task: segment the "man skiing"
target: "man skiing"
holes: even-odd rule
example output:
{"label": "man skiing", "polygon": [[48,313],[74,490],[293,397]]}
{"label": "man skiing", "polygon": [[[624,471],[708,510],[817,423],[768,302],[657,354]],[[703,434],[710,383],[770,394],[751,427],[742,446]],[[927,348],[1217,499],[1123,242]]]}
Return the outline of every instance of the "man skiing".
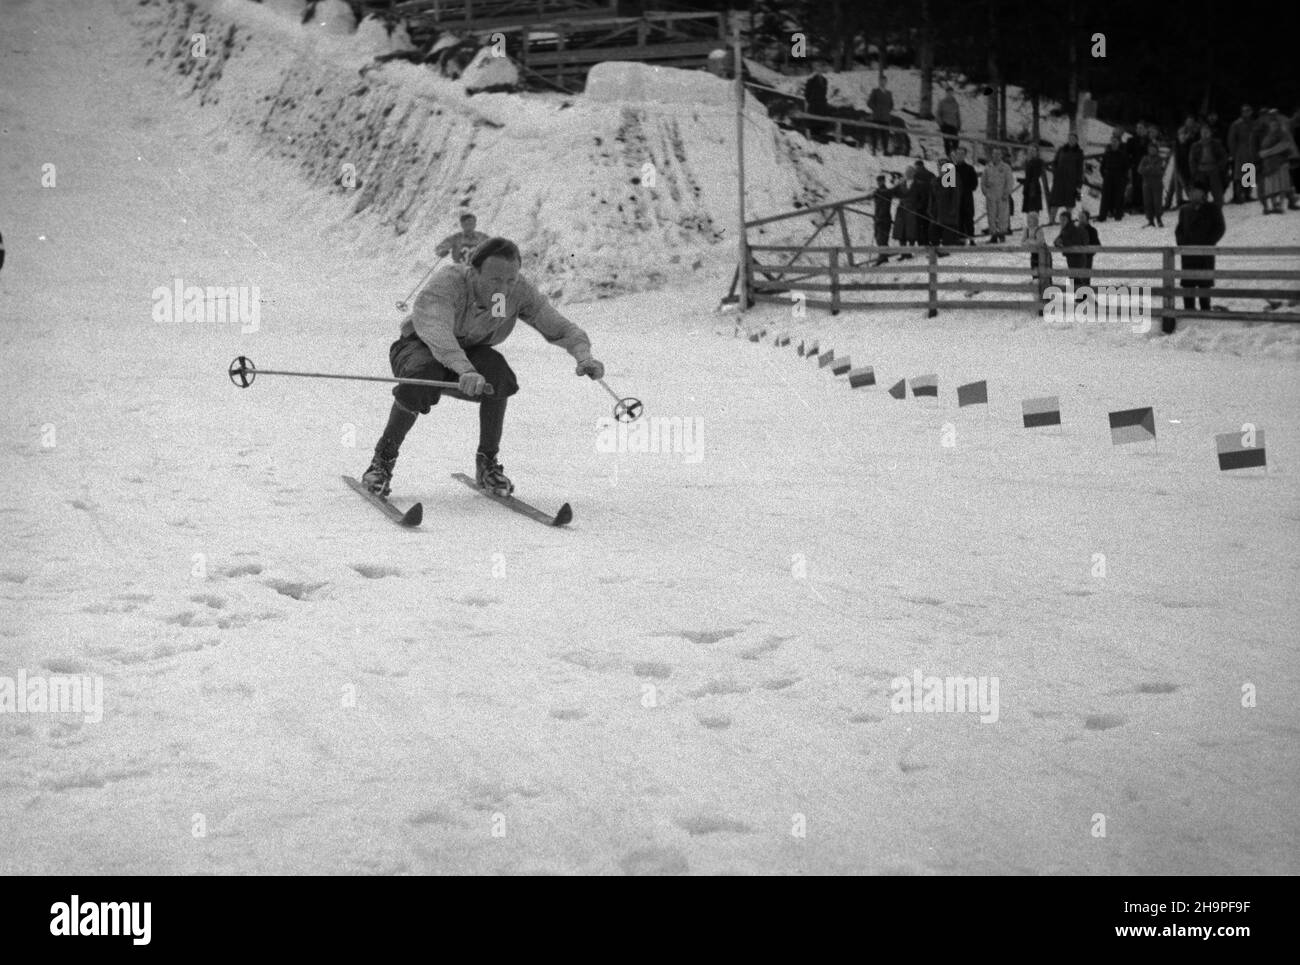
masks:
{"label": "man skiing", "polygon": [[546,340],[567,350],[577,360],[576,375],[603,379],[604,365],[592,357],[587,334],[557,311],[531,283],[520,276],[521,257],[517,245],[506,239],[494,236],[477,247],[464,264],[444,265],[421,291],[409,316],[402,322],[400,338],[390,347],[390,363],[395,377],[459,382],[456,390],[401,383],[393,388],[394,401],[387,424],[361,482],[371,493],[387,497],[399,448],[419,414],[427,414],[443,393],[478,403],[480,431],[475,476],[480,487],[497,495],[509,495],[514,488],[497,459],[508,397],[518,391],[517,377],[495,346],[507,339],[519,319],[538,330]]}
{"label": "man skiing", "polygon": [[451,254],[453,262],[462,264],[467,261],[470,253],[480,244],[488,240],[488,236],[476,230],[476,216],[467,212],[460,216],[461,231],[448,236],[438,243],[434,252],[441,258]]}

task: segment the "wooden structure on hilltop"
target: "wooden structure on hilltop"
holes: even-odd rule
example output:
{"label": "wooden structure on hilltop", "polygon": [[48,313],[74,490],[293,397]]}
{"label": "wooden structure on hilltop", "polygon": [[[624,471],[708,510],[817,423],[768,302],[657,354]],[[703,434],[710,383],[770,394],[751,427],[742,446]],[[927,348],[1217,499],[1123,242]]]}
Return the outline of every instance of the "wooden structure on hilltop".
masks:
{"label": "wooden structure on hilltop", "polygon": [[712,51],[724,46],[725,16],[721,12],[669,9],[673,4],[654,0],[635,2],[613,0],[369,0],[362,5],[368,13],[404,21],[415,44],[425,49],[441,33],[478,37],[486,42],[496,32],[505,36],[507,52],[526,76],[569,92],[579,92],[592,65],[604,61],[628,60],[684,68],[705,67]]}

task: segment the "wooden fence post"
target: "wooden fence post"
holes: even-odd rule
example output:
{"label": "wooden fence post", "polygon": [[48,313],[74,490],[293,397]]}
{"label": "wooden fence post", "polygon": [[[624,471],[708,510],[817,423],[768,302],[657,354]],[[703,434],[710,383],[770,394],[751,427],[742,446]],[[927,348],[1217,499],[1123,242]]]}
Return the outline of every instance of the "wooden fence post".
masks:
{"label": "wooden fence post", "polygon": [[1165,290],[1162,296],[1162,327],[1167,328],[1169,322],[1174,319],[1173,312],[1176,304],[1173,289],[1175,285],[1174,273],[1175,269],[1175,247],[1166,247],[1162,253],[1162,265],[1165,274],[1162,280],[1162,286]]}
{"label": "wooden fence post", "polygon": [[929,293],[928,297],[929,305],[927,317],[932,318],[938,315],[937,300],[938,291],[936,287],[938,267],[937,254],[937,248],[932,246],[928,248],[928,285]]}
{"label": "wooden fence post", "polygon": [[831,290],[831,315],[837,315],[840,310],[839,271],[839,248],[833,248],[829,254],[829,270]]}

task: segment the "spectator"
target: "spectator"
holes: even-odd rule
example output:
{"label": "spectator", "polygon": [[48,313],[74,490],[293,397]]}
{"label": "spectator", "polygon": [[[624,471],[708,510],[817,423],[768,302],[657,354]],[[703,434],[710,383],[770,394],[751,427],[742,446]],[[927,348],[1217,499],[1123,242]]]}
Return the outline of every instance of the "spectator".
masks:
{"label": "spectator", "polygon": [[889,155],[889,140],[891,132],[887,130],[894,107],[893,95],[887,88],[887,81],[882,71],[877,89],[872,90],[868,98],[867,107],[871,114],[873,123],[880,126],[869,128],[869,138],[873,154],[879,154],[882,146],[886,155]]}
{"label": "spectator", "polygon": [[938,105],[936,116],[940,131],[946,135],[943,140],[945,154],[950,156],[959,143],[957,137],[961,129],[961,119],[960,108],[951,85],[945,85],[945,93]]}
{"label": "spectator", "polygon": [[1010,152],[1004,149],[985,170],[982,181],[982,188],[985,198],[991,238],[991,243],[1001,243],[1010,234],[1010,210],[1011,196],[1014,185],[1014,178],[1009,162]]}
{"label": "spectator", "polygon": [[[1047,245],[1044,232],[1035,219],[1032,223],[1027,222],[1023,239],[1023,243],[1034,248],[1030,255],[1030,266],[1037,288],[1040,301],[1045,297],[1046,289],[1054,284],[1051,276],[1052,258],[1050,249]],[[1038,313],[1042,315],[1041,305]]]}
{"label": "spectator", "polygon": [[1141,178],[1139,172],[1140,163],[1147,153],[1147,148],[1151,139],[1145,121],[1138,121],[1134,134],[1125,145],[1128,162],[1128,170],[1127,208],[1134,211],[1141,211],[1143,206]]}
{"label": "spectator", "polygon": [[823,116],[828,115],[828,83],[824,75],[818,72],[811,75],[804,86],[804,96],[807,113]]}
{"label": "spectator", "polygon": [[[1226,230],[1222,213],[1218,204],[1206,202],[1206,195],[1209,185],[1202,179],[1193,182],[1190,192],[1191,200],[1180,208],[1175,234],[1176,243],[1180,246],[1214,246],[1222,238]],[[1215,267],[1214,255],[1182,254],[1181,259],[1183,271],[1213,271]],[[1208,289],[1213,287],[1213,278],[1195,279],[1182,278],[1179,285],[1186,289]],[[1163,334],[1172,334],[1176,327],[1176,320],[1168,317],[1163,324]],[[1190,312],[1196,308],[1195,299],[1188,295],[1183,298],[1184,308]],[[1212,303],[1207,295],[1199,298],[1199,306],[1202,311],[1209,311]]]}
{"label": "spectator", "polygon": [[[872,195],[874,206],[874,234],[876,246],[880,248],[888,247],[890,232],[893,223],[892,210],[893,199],[899,195],[891,188],[886,186],[886,179],[884,175],[878,175],[876,179],[876,188]],[[888,261],[888,256],[880,252],[875,261],[876,266]]]}
{"label": "spectator", "polygon": [[961,220],[962,194],[961,179],[954,161],[945,158],[939,164],[939,176],[931,183],[930,211],[930,244],[949,246],[964,244],[961,233]]}
{"label": "spectator", "polygon": [[488,236],[476,230],[476,216],[467,212],[460,216],[461,231],[448,236],[438,243],[434,252],[441,258],[450,253],[454,262],[458,264],[466,263],[474,249],[484,241],[488,240]]}
{"label": "spectator", "polygon": [[1164,227],[1160,202],[1166,161],[1159,156],[1159,145],[1152,139],[1148,144],[1147,155],[1142,161],[1139,167],[1142,183],[1142,195],[1143,207],[1147,222],[1146,226]]}
{"label": "spectator", "polygon": [[[1293,140],[1300,146],[1300,108],[1297,108],[1289,120],[1289,125]],[[1292,186],[1295,191],[1300,192],[1300,157],[1293,160],[1290,166],[1292,181]]]}
{"label": "spectator", "polygon": [[1102,189],[1099,220],[1104,222],[1111,214],[1117,222],[1123,218],[1125,188],[1129,167],[1127,151],[1121,145],[1120,135],[1117,131],[1112,136],[1101,160]]}
{"label": "spectator", "polygon": [[1173,149],[1174,168],[1173,175],[1165,195],[1163,208],[1170,211],[1175,204],[1181,205],[1185,199],[1185,191],[1191,180],[1189,161],[1189,152],[1197,137],[1195,120],[1189,115],[1177,132]]}
{"label": "spectator", "polygon": [[1296,191],[1291,176],[1291,166],[1300,156],[1300,152],[1285,121],[1279,112],[1271,111],[1263,120],[1267,127],[1259,148],[1260,164],[1260,197],[1266,214],[1283,213],[1282,202],[1286,197],[1290,210],[1297,209]]}
{"label": "spectator", "polygon": [[[1101,242],[1097,230],[1093,225],[1087,210],[1081,208],[1079,212],[1078,223],[1084,230],[1088,239],[1086,244],[1095,247],[1100,247]],[[1084,265],[1091,273],[1096,253],[1089,253],[1084,256]],[[1091,274],[1087,280],[1091,280]]]}
{"label": "spectator", "polygon": [[[930,193],[929,180],[932,176],[925,168],[921,161],[917,161],[916,166],[905,168],[903,182],[893,188],[900,198],[893,236],[900,246],[907,247],[923,244],[928,235],[928,229],[921,215],[928,210]],[[912,255],[904,254],[899,256],[899,261],[911,259]]]}
{"label": "spectator", "polygon": [[1255,130],[1259,126],[1255,119],[1250,105],[1243,105],[1239,117],[1233,121],[1228,130],[1226,147],[1231,167],[1231,176],[1233,192],[1232,201],[1236,205],[1250,200],[1251,188],[1243,183],[1243,168],[1246,163],[1253,163],[1254,159],[1252,140]]}
{"label": "spectator", "polygon": [[1227,161],[1227,150],[1220,141],[1214,138],[1212,128],[1209,124],[1202,124],[1200,130],[1200,138],[1192,147],[1189,153],[1189,162],[1193,178],[1204,182],[1211,193],[1216,205],[1222,205],[1224,198],[1223,168]]}
{"label": "spectator", "polygon": [[1054,174],[1048,201],[1049,218],[1056,222],[1058,209],[1071,208],[1078,200],[1083,178],[1084,164],[1083,153],[1078,143],[1078,139],[1076,133],[1069,133],[1067,144],[1059,149],[1053,164]]}
{"label": "spectator", "polygon": [[1026,159],[1023,177],[1021,182],[1023,186],[1022,206],[1026,219],[1026,234],[1032,234],[1038,227],[1039,217],[1044,205],[1044,200],[1049,194],[1049,185],[1046,172],[1046,167],[1038,154],[1038,149],[1034,148]]}
{"label": "spectator", "polygon": [[980,184],[980,177],[975,168],[966,161],[966,149],[959,145],[951,155],[956,170],[960,195],[960,215],[958,227],[962,237],[958,244],[974,244],[974,195]]}
{"label": "spectator", "polygon": [[[1054,243],[1056,248],[1071,248],[1089,245],[1089,236],[1086,229],[1073,219],[1071,208],[1064,208],[1060,214],[1060,222],[1061,229]],[[1087,254],[1067,251],[1065,257],[1068,268],[1072,270],[1087,269]],[[1077,276],[1071,274],[1069,284],[1076,288],[1087,283],[1087,274]]]}

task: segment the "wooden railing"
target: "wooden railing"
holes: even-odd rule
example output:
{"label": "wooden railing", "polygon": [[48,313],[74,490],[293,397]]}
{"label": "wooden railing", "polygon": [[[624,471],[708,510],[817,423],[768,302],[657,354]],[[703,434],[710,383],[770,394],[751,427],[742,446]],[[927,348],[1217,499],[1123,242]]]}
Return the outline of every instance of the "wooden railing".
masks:
{"label": "wooden railing", "polygon": [[[1028,245],[934,247],[813,246],[805,245],[750,244],[747,285],[754,301],[790,303],[792,293],[802,293],[804,305],[831,311],[924,309],[931,318],[943,310],[998,310],[1042,313],[1045,303],[1043,292],[1051,286],[1090,286],[1093,290],[1138,287],[1149,290],[1151,314],[1161,319],[1198,318],[1247,322],[1300,322],[1300,269],[1260,267],[1267,260],[1295,266],[1300,247],[1095,246],[1063,248]],[[1185,255],[1215,255],[1217,265],[1211,270],[1184,269],[1178,261]],[[1233,306],[1207,309],[1181,307],[1182,299],[1191,297],[1234,302]],[[1091,267],[1067,267],[1065,255],[1095,256]],[[1184,288],[1182,280],[1211,280],[1213,288]],[[842,202],[821,206],[822,210],[842,209]],[[1030,255],[1038,255],[1038,267],[1030,268]],[[882,256],[891,259],[881,265],[874,262]]]}

